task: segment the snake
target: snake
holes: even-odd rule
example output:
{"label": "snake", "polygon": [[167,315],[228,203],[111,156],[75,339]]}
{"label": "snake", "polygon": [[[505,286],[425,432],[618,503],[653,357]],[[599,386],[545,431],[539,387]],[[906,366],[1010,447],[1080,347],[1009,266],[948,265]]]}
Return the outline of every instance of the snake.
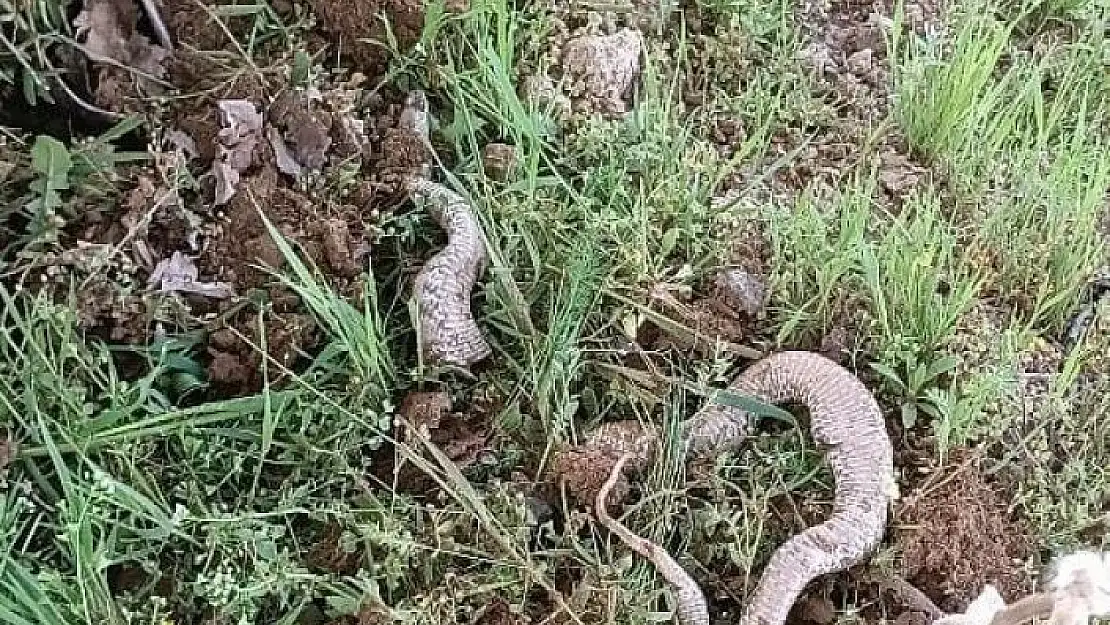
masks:
{"label": "snake", "polygon": [[[418,311],[420,346],[422,354],[431,361],[466,368],[492,355],[492,348],[481,331],[472,313],[470,301],[474,286],[488,264],[488,254],[482,230],[472,205],[457,192],[431,179],[431,167],[425,164],[403,178],[404,188],[416,202],[424,206],[431,217],[447,234],[447,245],[424,264],[414,280],[414,297]],[[397,123],[399,128],[411,132],[431,150],[428,99],[422,90],[412,90],[407,95]]]}
{"label": "snake", "polygon": [[[774,551],[740,620],[741,625],[784,625],[788,613],[808,583],[818,577],[843,570],[864,561],[882,541],[893,497],[897,496],[891,443],[880,406],[865,385],[847,369],[819,354],[802,351],[780,351],[754,362],[732,381],[728,390],[768,404],[799,403],[808,408],[811,434],[830,465],[835,482],[833,510],[828,520],[797,533]],[[470,292],[488,262],[488,251],[472,206],[456,192],[430,179],[430,165],[404,178],[407,191],[427,206],[430,214],[447,233],[449,243],[426,263],[414,281],[422,340],[421,350],[441,361],[466,366],[490,356],[491,350],[470,310]],[[606,513],[607,497],[616,487],[627,488],[622,472],[625,466],[640,471],[652,461],[659,434],[635,420],[607,422],[593,431],[581,445],[557,452],[552,465],[557,476],[590,474],[589,466],[601,466],[604,484],[596,489],[595,516],[627,545],[650,561],[676,591],[677,615],[681,625],[710,625],[706,599],[691,576],[661,547],[634,534]],[[706,458],[740,447],[753,430],[753,415],[731,403],[709,402],[681,425],[679,434],[687,459]],[[429,133],[428,101],[421,90],[408,93],[398,124],[427,142]]]}
{"label": "snake", "polygon": [[[893,448],[879,404],[864,384],[850,371],[822,355],[812,352],[787,350],[767,355],[742,371],[728,386],[729,391],[768,404],[801,404],[808,409],[811,434],[830,467],[836,485],[832,514],[823,522],[795,534],[773,552],[752,595],[739,618],[740,625],[782,625],[805,587],[817,577],[845,570],[866,560],[882,541],[897,488],[894,473]],[[597,491],[593,504],[597,519],[637,553],[648,559],[676,591],[676,617],[681,625],[710,625],[707,603],[696,583],[660,546],[637,536],[607,514],[607,499],[611,490],[624,478],[621,473],[627,463],[642,468],[652,463],[657,432],[635,420],[609,422],[590,433],[582,444],[560,452],[566,455],[553,461],[562,474],[587,459],[608,461],[607,481]],[[687,459],[704,459],[739,447],[752,432],[754,419],[749,412],[730,403],[711,401],[680,425],[679,434]]]}

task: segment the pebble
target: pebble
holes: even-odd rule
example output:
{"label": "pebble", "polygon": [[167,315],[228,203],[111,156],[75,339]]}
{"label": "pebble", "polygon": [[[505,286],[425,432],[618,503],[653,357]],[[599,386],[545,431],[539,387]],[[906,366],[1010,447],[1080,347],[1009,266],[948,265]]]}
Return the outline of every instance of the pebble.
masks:
{"label": "pebble", "polygon": [[873,51],[869,48],[865,48],[848,57],[847,64],[849,71],[856,76],[865,76],[870,73],[873,67]]}
{"label": "pebble", "polygon": [[756,276],[741,268],[729,268],[718,273],[715,281],[718,293],[726,305],[738,312],[751,316],[758,316],[764,309],[768,302],[769,292],[762,278]]}

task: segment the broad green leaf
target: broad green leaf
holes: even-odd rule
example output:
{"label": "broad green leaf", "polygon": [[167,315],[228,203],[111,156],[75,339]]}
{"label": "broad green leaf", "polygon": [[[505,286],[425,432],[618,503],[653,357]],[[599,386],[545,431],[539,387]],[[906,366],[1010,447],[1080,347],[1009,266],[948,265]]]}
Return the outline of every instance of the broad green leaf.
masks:
{"label": "broad green leaf", "polygon": [[935,361],[928,367],[927,379],[933,379],[953,369],[961,363],[961,359],[957,356],[953,355],[946,355]]}
{"label": "broad green leaf", "polygon": [[47,135],[38,135],[32,149],[32,167],[36,172],[45,176],[53,188],[66,188],[55,184],[57,180],[65,181],[68,173],[72,166],[72,161],[68,150],[63,143]]}
{"label": "broad green leaf", "polygon": [[870,363],[871,368],[898,388],[899,390],[904,392],[906,390],[906,386],[900,375],[892,368],[883,363],[878,362]]}
{"label": "broad green leaf", "polygon": [[292,85],[298,87],[304,86],[308,82],[310,75],[311,63],[311,59],[307,53],[302,50],[297,50],[295,53],[290,78]]}

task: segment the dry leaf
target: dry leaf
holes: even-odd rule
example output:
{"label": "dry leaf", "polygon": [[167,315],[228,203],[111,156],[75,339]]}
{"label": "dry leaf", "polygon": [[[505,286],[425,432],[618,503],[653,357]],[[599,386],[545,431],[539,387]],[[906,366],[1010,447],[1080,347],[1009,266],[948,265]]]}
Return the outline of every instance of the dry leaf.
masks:
{"label": "dry leaf", "polygon": [[199,151],[193,138],[189,135],[181,130],[173,129],[166,133],[166,139],[171,146],[179,149],[190,158],[195,158],[199,156]]}
{"label": "dry leaf", "polygon": [[217,299],[224,299],[234,296],[234,291],[230,284],[222,283],[209,283],[197,281],[199,272],[192,260],[180,252],[176,250],[171,258],[160,261],[152,273],[148,281],[149,286],[159,285],[159,290],[163,292],[178,292],[195,294]]}
{"label": "dry leaf", "polygon": [[213,162],[212,171],[216,181],[215,196],[214,202],[218,205],[226,204],[235,195],[236,187],[240,179],[238,172],[227,163],[217,160]]}
{"label": "dry leaf", "polygon": [[267,137],[274,151],[276,163],[279,170],[288,175],[296,177],[300,174],[302,170],[301,166],[293,156],[277,128],[270,126],[267,129]]}
{"label": "dry leaf", "polygon": [[254,152],[261,137],[263,117],[249,100],[221,100],[217,104],[223,128],[219,131],[217,139],[217,154],[212,164],[212,173],[216,180],[215,201],[217,205],[225,204],[234,196],[240,173],[250,168],[254,159]]}
{"label": "dry leaf", "polygon": [[93,61],[117,63],[160,78],[165,75],[164,61],[170,55],[168,50],[152,42],[145,36],[137,32],[138,12],[137,5],[129,0],[87,0],[83,10],[74,20],[78,40],[83,39],[84,52]]}

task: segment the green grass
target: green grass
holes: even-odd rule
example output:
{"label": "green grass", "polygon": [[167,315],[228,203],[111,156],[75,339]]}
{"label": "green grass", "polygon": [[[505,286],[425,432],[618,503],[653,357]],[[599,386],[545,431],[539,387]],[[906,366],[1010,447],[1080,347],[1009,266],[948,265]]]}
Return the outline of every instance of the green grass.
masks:
{"label": "green grass", "polygon": [[[857,167],[794,189],[775,180],[806,152],[777,141],[844,123],[798,57],[802,32],[788,3],[698,2],[700,26],[650,33],[634,109],[625,119],[557,115],[519,96],[520,74],[552,65],[547,41],[557,17],[544,7],[478,0],[460,15],[433,4],[417,46],[397,53],[382,81],[427,89],[435,108],[433,129],[448,184],[474,202],[492,258],[475,298],[475,315],[496,349],[491,366],[471,376],[430,368],[415,356],[404,272],[389,263],[437,236],[427,219],[398,207],[355,289],[342,288],[267,221],[288,269],[271,277],[294,293],[320,330],[322,344],[294,367],[261,357],[262,388],[241,397],[220,397],[206,380],[203,328],[176,329],[147,346],[110,346],[80,330],[77,303],[88,276],[62,273],[51,290],[33,288],[31,267],[49,266],[86,201],[117,209],[139,155],[115,151],[121,128],[79,146],[32,135],[1,149],[17,153],[0,172],[5,281],[0,287],[0,426],[21,442],[0,490],[0,619],[16,623],[294,623],[319,608],[327,620],[383,604],[396,619],[413,623],[469,622],[497,596],[517,609],[540,605],[581,623],[648,623],[669,619],[674,599],[650,567],[561,500],[548,499],[562,520],[544,520],[537,506],[552,453],[606,421],[631,417],[663,426],[663,457],[639,480],[641,497],[623,511],[630,527],[666,545],[713,595],[735,576],[747,575],[749,593],[772,550],[803,522],[795,511],[822,505],[832,494],[832,480],[805,430],[781,426],[740,452],[720,457],[710,474],[687,471],[675,439],[677,424],[744,365],[722,345],[703,354],[638,341],[656,328],[691,331],[689,318],[651,308],[651,291],[701,294],[718,266],[734,262],[741,226],[756,224],[766,238],[771,307],[746,340],[770,348],[814,348],[834,330],[850,332],[851,365],[880,397],[898,444],[923,441],[943,470],[953,450],[975,448],[1016,491],[1016,506],[1049,550],[1106,543],[1094,533],[1105,518],[1106,468],[1107,308],[1076,347],[1057,344],[1096,271],[1108,264],[1103,232],[1110,167],[1104,136],[1110,90],[1094,8],[1064,1],[1003,8],[983,0],[959,3],[949,18],[949,39],[925,43],[900,30],[894,39],[889,120],[866,136],[894,133],[936,180],[891,203],[880,190],[876,141],[867,140]],[[489,418],[493,441],[475,463],[462,468],[402,419],[398,407],[409,390],[444,390],[471,422]],[[262,38],[296,48],[300,31],[283,24],[267,4],[215,10],[255,20],[240,52],[261,65]],[[482,174],[481,149],[491,141],[511,143],[521,158],[514,178],[498,182]],[[337,548],[355,554],[356,573],[317,567],[310,554],[328,528],[338,530]],[[1027,364],[1051,345],[1046,392],[1029,397]],[[261,298],[240,311],[264,338],[277,313]],[[715,145],[714,121],[734,121],[745,129],[735,146]],[[325,171],[321,194],[351,183],[346,171]],[[0,79],[21,79],[20,69],[0,54]],[[135,587],[119,589],[121,572],[144,571]],[[21,22],[13,32],[30,42],[43,42]],[[669,13],[675,24],[693,24],[686,8]],[[408,471],[427,481],[431,492],[417,492]],[[298,71],[297,81],[320,80],[318,71]],[[0,16],[28,18],[0,4]]]}

